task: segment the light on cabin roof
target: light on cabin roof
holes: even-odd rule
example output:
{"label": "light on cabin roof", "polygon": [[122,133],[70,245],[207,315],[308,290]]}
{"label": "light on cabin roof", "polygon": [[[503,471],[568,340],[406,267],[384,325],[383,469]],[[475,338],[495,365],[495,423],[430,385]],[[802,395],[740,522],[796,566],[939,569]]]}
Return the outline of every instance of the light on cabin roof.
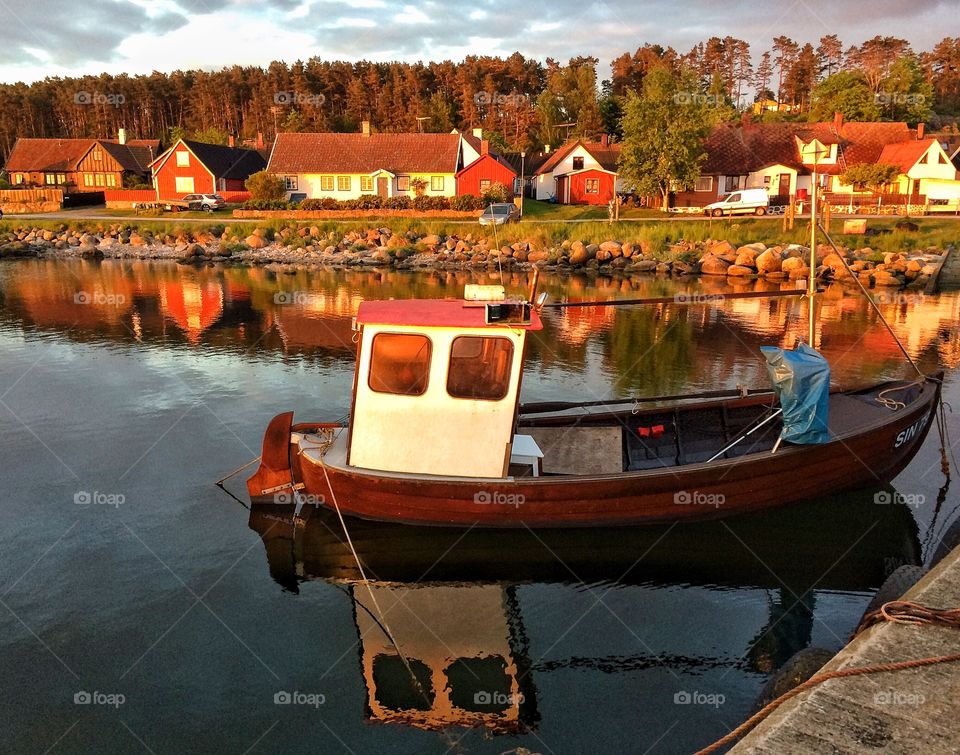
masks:
{"label": "light on cabin roof", "polygon": [[500,302],[505,300],[505,287],[498,285],[466,284],[464,291],[464,300],[474,302]]}

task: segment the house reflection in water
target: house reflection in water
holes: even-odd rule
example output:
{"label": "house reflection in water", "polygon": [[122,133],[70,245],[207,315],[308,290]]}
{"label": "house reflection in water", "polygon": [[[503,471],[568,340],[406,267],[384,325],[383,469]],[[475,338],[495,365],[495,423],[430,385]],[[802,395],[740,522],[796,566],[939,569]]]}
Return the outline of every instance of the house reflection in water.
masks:
{"label": "house reflection in water", "polygon": [[161,280],[158,290],[160,309],[165,318],[172,320],[183,332],[192,344],[198,343],[203,333],[219,319],[224,310],[224,295],[222,286],[219,280],[213,276],[200,278],[183,274],[175,278]]}

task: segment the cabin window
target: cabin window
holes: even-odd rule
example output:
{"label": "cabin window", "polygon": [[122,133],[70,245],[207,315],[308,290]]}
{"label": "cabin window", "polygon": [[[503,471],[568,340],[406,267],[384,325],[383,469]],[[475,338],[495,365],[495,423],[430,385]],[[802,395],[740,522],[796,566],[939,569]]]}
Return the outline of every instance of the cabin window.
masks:
{"label": "cabin window", "polygon": [[492,183],[490,179],[481,179],[479,182],[479,188],[481,193],[487,192],[491,187]]}
{"label": "cabin window", "polygon": [[179,167],[189,167],[189,152],[185,151],[176,151],[176,165]]}
{"label": "cabin window", "polygon": [[373,176],[360,176],[360,184],[361,192],[372,192],[374,188]]}
{"label": "cabin window", "polygon": [[91,174],[84,174],[83,178],[84,182],[84,186],[88,187],[92,187],[94,184],[94,176]]}
{"label": "cabin window", "polygon": [[728,193],[740,189],[740,177],[729,175],[725,177],[725,192]]}
{"label": "cabin window", "polygon": [[24,177],[22,173],[16,173],[18,174],[14,174],[14,184],[18,185],[22,185],[24,182]]}
{"label": "cabin window", "polygon": [[584,156],[578,156],[572,158],[572,169],[575,171],[584,169]]}
{"label": "cabin window", "polygon": [[444,176],[431,176],[431,191],[439,192],[444,190]]}
{"label": "cabin window", "polygon": [[320,176],[320,187],[321,191],[334,191],[334,177],[329,175],[325,176]]}
{"label": "cabin window", "polygon": [[402,175],[397,177],[397,191],[408,191],[410,187],[410,176],[406,175]]}
{"label": "cabin window", "polygon": [[47,185],[51,185],[55,184],[55,180],[56,178],[54,174],[45,174],[45,182]]}
{"label": "cabin window", "polygon": [[417,396],[425,393],[427,389],[431,355],[431,342],[425,335],[415,334],[377,333],[373,340],[368,385],[375,392],[399,395]]}
{"label": "cabin window", "polygon": [[285,191],[298,191],[298,176],[295,175],[291,176],[284,176]]}
{"label": "cabin window", "polygon": [[938,163],[941,164],[948,164],[948,162],[943,153],[938,153],[937,157],[938,159]]}
{"label": "cabin window", "polygon": [[175,178],[176,192],[180,194],[189,194],[194,193],[194,181],[193,177],[187,177],[177,176]]}
{"label": "cabin window", "polygon": [[599,179],[585,179],[585,194],[599,194]]}
{"label": "cabin window", "polygon": [[107,174],[106,179],[108,187],[116,187],[117,183],[116,182],[116,174]]}
{"label": "cabin window", "polygon": [[98,150],[94,150],[93,155],[93,160],[98,162],[103,160],[103,156],[102,151]]}
{"label": "cabin window", "polygon": [[513,357],[513,343],[509,339],[497,337],[462,336],[454,339],[451,349],[447,383],[447,392],[453,397],[458,398],[482,400],[501,400],[508,394]]}
{"label": "cabin window", "polygon": [[697,178],[695,183],[694,190],[696,192],[710,192],[713,188],[713,176],[702,176]]}
{"label": "cabin window", "polygon": [[98,173],[96,176],[96,186],[105,186],[106,183],[105,178],[105,174]]}
{"label": "cabin window", "polygon": [[351,176],[347,175],[346,177],[342,175],[337,177],[337,191],[351,191]]}

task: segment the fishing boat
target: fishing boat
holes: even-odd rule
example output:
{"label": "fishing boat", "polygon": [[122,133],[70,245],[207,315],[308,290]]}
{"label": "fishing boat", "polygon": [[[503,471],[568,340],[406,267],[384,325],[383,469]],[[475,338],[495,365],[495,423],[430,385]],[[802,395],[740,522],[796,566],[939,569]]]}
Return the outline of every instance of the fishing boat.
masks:
{"label": "fishing boat", "polygon": [[[501,286],[468,286],[463,299],[363,301],[354,323],[357,351],[350,413],[347,421],[295,423],[292,411],[275,416],[265,432],[258,471],[246,482],[252,502],[294,499],[334,509],[342,516],[420,525],[504,528],[586,527],[632,525],[714,518],[761,510],[842,491],[887,483],[912,461],[938,414],[943,374],[924,374],[913,364],[917,378],[831,392],[828,362],[814,349],[812,314],[809,340],[793,349],[763,348],[772,382],[770,389],[708,392],[681,396],[525,405],[519,402],[527,337],[542,328],[540,313],[544,307],[578,306],[575,302],[548,303],[536,294],[536,273],[527,296],[509,300]],[[730,294],[724,300],[756,296],[807,295],[814,313],[815,283],[811,275],[807,290]],[[590,303],[599,306],[629,306],[676,301],[672,298]]]}

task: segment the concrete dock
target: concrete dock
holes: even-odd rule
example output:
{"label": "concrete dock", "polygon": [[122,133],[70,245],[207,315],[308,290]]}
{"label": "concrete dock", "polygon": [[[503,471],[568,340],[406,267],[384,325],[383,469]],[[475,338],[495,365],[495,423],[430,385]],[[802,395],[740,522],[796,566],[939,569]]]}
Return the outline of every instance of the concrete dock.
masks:
{"label": "concrete dock", "polygon": [[[960,753],[960,661],[898,671],[830,679],[788,700],[730,750],[731,754],[764,753],[787,755],[795,753]],[[818,672],[960,653],[960,629],[931,625],[909,625],[886,622],[867,628]],[[960,548],[956,548],[901,598],[929,607],[945,609],[960,607]]]}

